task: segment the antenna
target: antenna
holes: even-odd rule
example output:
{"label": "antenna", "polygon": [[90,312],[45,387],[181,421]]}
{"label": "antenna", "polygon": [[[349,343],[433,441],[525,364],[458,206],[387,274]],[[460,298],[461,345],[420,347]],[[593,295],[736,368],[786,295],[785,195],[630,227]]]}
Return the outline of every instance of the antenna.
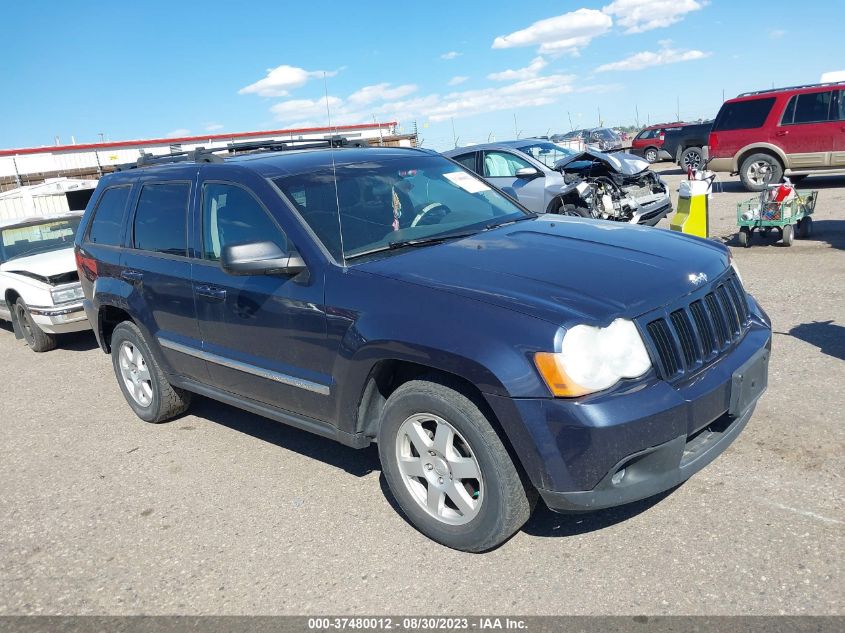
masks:
{"label": "antenna", "polygon": [[[343,238],[342,220],[339,202],[339,195],[337,181],[336,168],[333,144],[330,144],[330,152],[332,164],[333,177],[333,181],[335,193],[338,222],[338,226],[340,242],[341,265],[346,269],[345,256],[345,252]],[[325,100],[328,122],[328,128],[332,128],[330,109],[328,96],[327,81],[327,76],[325,71],[323,71]],[[334,135],[336,136],[338,130],[334,129]]]}

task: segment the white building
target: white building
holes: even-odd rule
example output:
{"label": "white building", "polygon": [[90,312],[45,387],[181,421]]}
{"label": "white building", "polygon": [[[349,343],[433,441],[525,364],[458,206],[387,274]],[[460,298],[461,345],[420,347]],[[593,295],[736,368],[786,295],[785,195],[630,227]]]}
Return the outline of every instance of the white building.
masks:
{"label": "white building", "polygon": [[0,190],[11,188],[43,181],[47,178],[64,176],[79,177],[97,177],[105,172],[112,171],[114,166],[136,161],[142,153],[158,155],[203,147],[207,148],[224,147],[232,142],[296,139],[319,139],[339,135],[352,139],[367,139],[371,144],[414,145],[412,135],[397,136],[397,122],[372,123],[368,124],[294,129],[270,130],[182,137],[23,148],[0,150]]}

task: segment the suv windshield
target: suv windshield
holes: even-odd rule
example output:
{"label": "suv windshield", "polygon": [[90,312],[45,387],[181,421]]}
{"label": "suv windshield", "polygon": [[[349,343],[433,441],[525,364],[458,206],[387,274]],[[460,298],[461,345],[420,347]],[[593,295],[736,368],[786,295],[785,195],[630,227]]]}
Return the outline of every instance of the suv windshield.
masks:
{"label": "suv windshield", "polygon": [[5,261],[15,258],[72,247],[81,218],[76,217],[68,219],[49,221],[42,223],[8,227],[0,231],[0,261]]}
{"label": "suv windshield", "polygon": [[576,152],[551,142],[539,142],[517,148],[522,152],[531,156],[551,168],[554,168],[555,164],[562,159],[567,158],[575,154]]}
{"label": "suv windshield", "polygon": [[470,234],[503,223],[534,216],[525,211],[477,177],[443,157],[414,155],[406,157],[337,165],[335,170],[329,169],[276,178],[274,182],[285,195],[335,259],[351,258],[372,252]]}

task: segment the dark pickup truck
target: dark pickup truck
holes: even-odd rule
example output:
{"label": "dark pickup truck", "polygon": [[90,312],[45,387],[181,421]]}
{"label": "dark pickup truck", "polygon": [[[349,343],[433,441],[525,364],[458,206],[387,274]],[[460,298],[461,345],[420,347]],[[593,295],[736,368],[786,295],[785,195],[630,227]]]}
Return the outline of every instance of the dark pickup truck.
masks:
{"label": "dark pickup truck", "polygon": [[670,154],[678,165],[686,169],[690,167],[696,169],[702,166],[704,162],[704,154],[703,149],[707,144],[713,120],[701,123],[688,125],[676,129],[666,130],[664,137],[663,150]]}

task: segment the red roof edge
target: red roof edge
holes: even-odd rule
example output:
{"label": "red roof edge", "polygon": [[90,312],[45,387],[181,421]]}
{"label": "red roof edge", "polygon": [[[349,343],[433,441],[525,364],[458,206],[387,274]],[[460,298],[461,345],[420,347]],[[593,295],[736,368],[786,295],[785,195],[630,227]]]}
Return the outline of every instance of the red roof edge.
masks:
{"label": "red roof edge", "polygon": [[96,143],[48,146],[24,148],[0,150],[0,156],[8,156],[58,152],[72,150],[100,150],[125,148],[130,147],[221,140],[225,140],[255,137],[288,135],[335,131],[339,132],[375,128],[393,127],[397,125],[396,121],[368,124],[344,125],[320,127],[228,133],[195,136],[175,137]]}

